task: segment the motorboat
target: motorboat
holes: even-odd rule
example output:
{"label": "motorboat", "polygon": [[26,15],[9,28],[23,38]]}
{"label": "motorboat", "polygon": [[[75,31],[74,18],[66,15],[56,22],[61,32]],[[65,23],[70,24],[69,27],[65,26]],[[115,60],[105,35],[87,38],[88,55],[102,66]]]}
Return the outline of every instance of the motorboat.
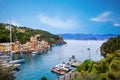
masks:
{"label": "motorboat", "polygon": [[67,72],[71,70],[71,66],[69,64],[63,63],[64,64],[59,64],[55,66],[58,67],[58,68],[63,70]]}
{"label": "motorboat", "polygon": [[82,63],[76,59],[74,55],[73,54],[71,58],[69,58],[69,62],[68,62],[72,67],[76,67],[80,65]]}
{"label": "motorboat", "polygon": [[30,54],[32,54],[32,56],[34,56],[38,54],[38,51],[34,51]]}
{"label": "motorboat", "polygon": [[56,67],[54,67],[51,69],[54,73],[55,72],[62,75],[63,74],[65,74],[65,71]]}
{"label": "motorboat", "polygon": [[69,64],[73,67],[76,67],[80,65],[82,63],[78,61],[74,61]]}

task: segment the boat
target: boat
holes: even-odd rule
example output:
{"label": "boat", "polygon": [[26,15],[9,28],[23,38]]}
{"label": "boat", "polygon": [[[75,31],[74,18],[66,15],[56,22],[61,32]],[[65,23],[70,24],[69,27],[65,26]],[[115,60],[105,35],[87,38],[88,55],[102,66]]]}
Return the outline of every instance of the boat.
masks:
{"label": "boat", "polygon": [[10,55],[8,54],[0,54],[0,62],[3,62],[8,61],[6,62],[10,61]]}
{"label": "boat", "polygon": [[15,69],[19,67],[21,64],[13,63],[9,63],[10,59],[10,55],[8,54],[1,54],[0,57],[0,61],[1,65],[5,68],[12,67]]}
{"label": "boat", "polygon": [[12,52],[8,54],[4,54],[0,55],[0,62],[4,63],[17,64],[25,62],[25,60],[22,55],[20,51],[20,53],[22,57],[21,59],[14,60],[13,57],[14,54],[16,54],[13,50]]}
{"label": "boat", "polygon": [[38,51],[34,51],[30,54],[32,54],[32,56],[34,56],[38,54]]}
{"label": "boat", "polygon": [[65,73],[70,71],[71,69],[71,68],[70,64],[62,62],[64,63],[60,64],[59,64],[54,67],[51,69],[52,71],[57,73],[60,74],[65,74]]}
{"label": "boat", "polygon": [[12,67],[17,68],[22,64],[13,64],[7,63],[3,63],[2,66],[5,67],[11,67],[14,66]]}
{"label": "boat", "polygon": [[9,62],[11,64],[12,63],[13,64],[25,62],[25,59],[22,52],[19,52],[19,54],[23,57],[20,59],[14,60],[13,57],[14,53],[15,54],[17,53],[14,51],[12,51],[12,36],[11,25],[9,25],[10,29],[10,51],[9,55],[10,53],[10,58],[11,58]]}
{"label": "boat", "polygon": [[63,74],[65,74],[65,71],[56,67],[54,67],[51,69],[54,73],[55,72],[62,75]]}
{"label": "boat", "polygon": [[38,53],[36,54],[41,55],[39,54],[43,53],[43,49],[38,49]]}
{"label": "boat", "polygon": [[76,59],[74,55],[71,55],[73,56],[69,58],[69,62],[68,62],[72,67],[76,67],[80,65],[82,63]]}
{"label": "boat", "polygon": [[[17,64],[25,62],[25,59],[22,53],[23,52],[16,53],[15,51],[11,51],[10,55],[11,53],[11,60],[8,62],[11,64],[16,64],[19,63]],[[21,55],[21,59],[13,59],[13,55],[16,55],[14,54],[19,54],[20,57]]]}
{"label": "boat", "polygon": [[63,63],[64,64],[59,64],[55,66],[58,67],[58,68],[63,70],[67,72],[71,70],[71,66],[69,64]]}
{"label": "boat", "polygon": [[25,59],[22,59],[18,60],[13,60],[9,61],[10,64],[14,64],[21,63],[25,62]]}
{"label": "boat", "polygon": [[80,65],[82,63],[78,61],[74,61],[70,63],[72,67],[76,67]]}
{"label": "boat", "polygon": [[60,74],[65,74],[65,73],[70,71],[71,70],[71,66],[69,64],[61,63],[63,64],[59,64],[57,65],[51,69],[52,71],[57,73]]}

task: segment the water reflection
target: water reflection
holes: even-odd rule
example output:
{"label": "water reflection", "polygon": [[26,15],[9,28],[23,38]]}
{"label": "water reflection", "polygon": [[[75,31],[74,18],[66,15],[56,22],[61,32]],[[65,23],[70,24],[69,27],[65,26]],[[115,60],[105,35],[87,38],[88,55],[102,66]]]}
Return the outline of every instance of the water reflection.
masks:
{"label": "water reflection", "polygon": [[[82,62],[87,59],[89,59],[89,55],[88,53],[89,53],[87,49],[88,47],[87,41],[81,40],[66,40],[67,44],[65,45],[58,46],[54,46],[51,50],[46,53],[40,54],[42,55],[32,56],[28,54],[26,54],[25,59],[26,57],[26,62],[21,66],[21,70],[20,71],[16,73],[16,80],[21,80],[22,77],[22,80],[40,80],[43,76],[47,77],[48,80],[57,80],[55,79],[59,77],[59,75],[51,72],[51,68],[57,64],[68,61],[71,56],[74,55],[75,55],[75,56],[78,60]],[[102,58],[100,53],[99,48],[104,41],[90,41],[89,47],[90,45],[90,50],[91,54],[90,55],[92,60],[97,61],[98,61]]]}

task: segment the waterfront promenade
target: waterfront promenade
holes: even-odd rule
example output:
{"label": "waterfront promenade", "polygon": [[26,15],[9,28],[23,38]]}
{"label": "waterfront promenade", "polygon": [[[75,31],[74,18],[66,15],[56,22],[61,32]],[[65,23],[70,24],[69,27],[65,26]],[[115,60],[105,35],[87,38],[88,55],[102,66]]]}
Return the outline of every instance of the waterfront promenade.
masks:
{"label": "waterfront promenade", "polygon": [[[37,38],[32,36],[31,38],[30,36],[30,42],[26,42],[25,44],[21,44],[19,41],[13,42],[11,43],[13,44],[9,43],[10,42],[6,43],[0,43],[0,52],[1,52],[5,53],[10,52],[11,48],[13,49],[11,50],[17,52],[21,51],[26,53],[34,51],[38,51],[39,52],[48,50],[50,48],[50,44],[47,42],[43,40],[42,41],[38,41]],[[12,47],[11,46],[12,44]]]}

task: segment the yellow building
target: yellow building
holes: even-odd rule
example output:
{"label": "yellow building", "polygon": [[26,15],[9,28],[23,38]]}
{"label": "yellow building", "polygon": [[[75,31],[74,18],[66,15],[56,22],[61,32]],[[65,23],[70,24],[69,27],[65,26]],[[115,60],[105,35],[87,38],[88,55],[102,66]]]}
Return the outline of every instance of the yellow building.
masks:
{"label": "yellow building", "polygon": [[4,46],[0,44],[0,50],[1,52],[5,51],[5,47]]}

